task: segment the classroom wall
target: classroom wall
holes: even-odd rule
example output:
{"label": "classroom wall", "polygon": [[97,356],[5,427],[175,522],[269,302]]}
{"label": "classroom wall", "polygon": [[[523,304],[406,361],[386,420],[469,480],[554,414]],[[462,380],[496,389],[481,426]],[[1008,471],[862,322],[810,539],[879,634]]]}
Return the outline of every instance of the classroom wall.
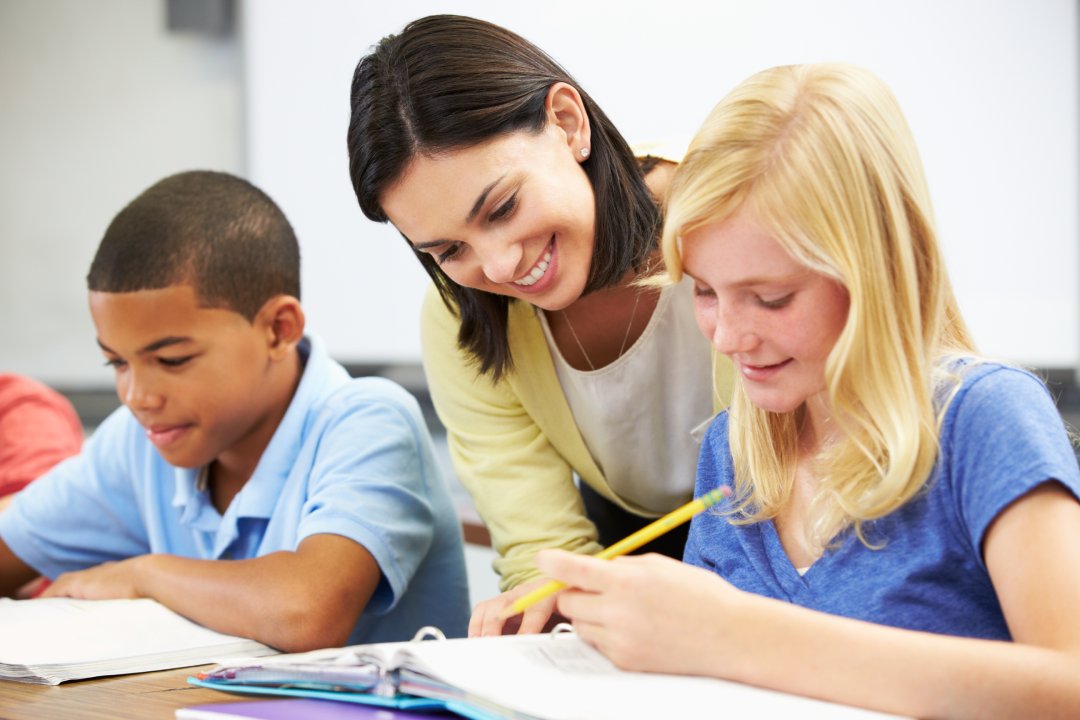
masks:
{"label": "classroom wall", "polygon": [[142,189],[167,173],[198,167],[240,172],[264,187],[283,206],[300,235],[304,260],[304,300],[310,322],[341,360],[362,363],[417,362],[416,316],[425,278],[395,232],[364,220],[350,191],[344,143],[349,82],[356,60],[371,44],[414,17],[433,12],[463,12],[499,22],[533,39],[572,71],[630,139],[689,138],[715,101],[750,72],[778,63],[842,59],[866,64],[890,82],[905,107],[926,162],[943,240],[960,301],[985,352],[1041,367],[1080,367],[1080,185],[1078,16],[1076,0],[815,0],[591,2],[552,0],[542,3],[317,0],[240,2],[241,22],[232,38],[211,38],[166,32],[164,0],[1,0],[0,8],[0,288],[0,369],[29,373],[63,387],[108,385],[85,307],[84,276],[100,234],[116,211]]}
{"label": "classroom wall", "polygon": [[109,221],[123,205],[162,176],[195,167],[244,173],[241,52],[238,38],[213,38],[167,32],[164,0],[0,0],[0,334],[0,370],[31,374],[65,388],[110,385],[112,373],[103,367],[86,306],[85,276],[96,247]]}
{"label": "classroom wall", "polygon": [[832,60],[859,62],[880,74],[896,92],[923,153],[945,251],[962,308],[984,353],[1035,366],[1076,368],[1080,361],[1080,172],[1077,3],[1073,0],[732,0],[602,1],[558,0],[530,3],[399,0],[393,3],[357,3],[346,0],[319,0],[307,3],[261,2],[248,5],[244,27],[252,177],[286,205],[304,235],[308,309],[336,354],[361,359],[416,360],[416,318],[425,278],[392,229],[374,225],[360,216],[351,192],[343,148],[349,84],[356,61],[367,48],[411,19],[434,12],[461,12],[500,23],[536,42],[575,75],[630,141],[691,137],[716,101],[750,73],[778,64]]}

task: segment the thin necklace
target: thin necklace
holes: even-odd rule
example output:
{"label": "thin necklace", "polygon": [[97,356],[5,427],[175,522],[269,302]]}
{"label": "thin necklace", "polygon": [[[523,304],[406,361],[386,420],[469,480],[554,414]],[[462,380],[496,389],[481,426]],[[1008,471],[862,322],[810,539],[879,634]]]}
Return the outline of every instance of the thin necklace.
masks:
{"label": "thin necklace", "polygon": [[[580,340],[569,317],[563,309],[561,312],[565,320],[574,340],[585,359],[590,371],[595,371],[596,368]],[[635,293],[635,300],[630,319],[623,338],[617,358],[622,356],[626,348],[627,341],[634,322],[641,294],[640,291]]]}

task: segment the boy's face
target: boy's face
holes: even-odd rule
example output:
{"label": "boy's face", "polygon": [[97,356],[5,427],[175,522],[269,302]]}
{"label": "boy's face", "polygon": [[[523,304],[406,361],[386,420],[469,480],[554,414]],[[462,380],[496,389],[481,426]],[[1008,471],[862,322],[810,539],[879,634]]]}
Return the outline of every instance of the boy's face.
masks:
{"label": "boy's face", "polygon": [[183,284],[160,289],[121,293],[89,292],[89,302],[99,344],[110,366],[114,367],[117,393],[145,430],[148,438],[171,465],[189,468],[201,467],[227,453],[258,458],[280,420],[273,412],[266,392],[260,388],[271,369],[270,340],[260,322],[251,323],[234,310],[200,307],[193,287]]}

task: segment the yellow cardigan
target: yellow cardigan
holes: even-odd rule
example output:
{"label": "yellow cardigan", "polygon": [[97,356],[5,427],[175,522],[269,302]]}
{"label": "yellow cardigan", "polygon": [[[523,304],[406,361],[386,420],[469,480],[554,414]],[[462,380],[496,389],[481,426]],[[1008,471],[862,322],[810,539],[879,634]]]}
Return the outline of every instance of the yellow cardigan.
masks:
{"label": "yellow cardigan", "polygon": [[[499,557],[494,564],[504,591],[537,576],[532,557],[539,549],[556,548],[585,553],[600,551],[596,529],[585,513],[581,496],[573,481],[574,472],[601,495],[625,510],[647,517],[656,515],[615,495],[584,443],[557,377],[535,306],[519,301],[510,301],[508,312],[508,338],[513,367],[495,384],[488,375],[480,376],[472,359],[456,345],[459,321],[446,307],[432,285],[424,300],[421,326],[424,368],[436,411],[447,430],[450,454],[457,476],[472,496],[480,516],[484,519]],[[730,397],[734,371],[728,359],[714,354],[714,410],[722,409]]]}

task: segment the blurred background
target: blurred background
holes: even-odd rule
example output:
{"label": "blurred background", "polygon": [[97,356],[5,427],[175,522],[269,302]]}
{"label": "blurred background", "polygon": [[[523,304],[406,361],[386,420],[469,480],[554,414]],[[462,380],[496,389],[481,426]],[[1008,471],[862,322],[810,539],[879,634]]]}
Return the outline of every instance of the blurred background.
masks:
{"label": "blurred background", "polygon": [[99,239],[114,214],[143,189],[171,172],[199,168],[229,171],[253,180],[280,204],[297,230],[303,254],[303,298],[311,330],[323,336],[333,355],[354,372],[388,374],[425,399],[416,325],[426,278],[394,230],[368,222],[358,210],[348,177],[345,141],[350,80],[356,62],[374,43],[416,17],[440,11],[474,15],[506,26],[540,45],[575,76],[631,141],[687,142],[712,106],[739,81],[765,66],[838,59],[868,66],[889,82],[908,116],[926,165],[942,238],[960,304],[984,353],[1039,369],[1048,377],[1065,415],[1077,425],[1075,381],[1080,358],[1080,77],[1077,66],[1080,19],[1077,0],[715,0],[615,1],[547,0],[543,3],[319,0],[0,0],[0,371],[30,374],[72,396],[89,429],[116,404],[109,370],[103,366],[86,306],[85,275]]}

